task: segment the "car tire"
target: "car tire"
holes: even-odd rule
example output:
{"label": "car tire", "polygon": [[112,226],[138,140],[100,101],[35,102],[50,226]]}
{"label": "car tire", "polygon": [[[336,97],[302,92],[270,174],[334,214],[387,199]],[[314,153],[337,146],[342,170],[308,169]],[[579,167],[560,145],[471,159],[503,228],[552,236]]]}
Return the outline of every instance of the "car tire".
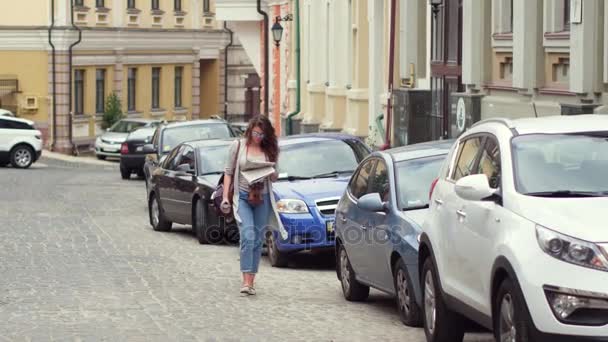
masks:
{"label": "car tire", "polygon": [[367,300],[370,290],[369,286],[364,285],[357,281],[355,273],[350,263],[345,247],[341,244],[338,251],[338,261],[337,266],[340,273],[340,278],[343,294],[346,300],[355,302]]}
{"label": "car tire", "polygon": [[393,275],[396,297],[396,302],[401,319],[404,324],[411,327],[420,327],[422,322],[421,311],[415,299],[415,293],[412,281],[405,264],[401,258],[396,263]]}
{"label": "car tire", "polygon": [[494,309],[493,317],[494,333],[496,341],[510,341],[523,342],[533,340],[532,336],[533,326],[532,320],[526,306],[524,298],[520,291],[508,277],[501,284],[496,294],[493,307]]}
{"label": "car tire", "polygon": [[167,220],[164,215],[162,208],[158,200],[158,195],[152,195],[149,204],[149,214],[150,222],[154,230],[163,232],[170,231],[172,226],[172,222]]}
{"label": "car tire", "polygon": [[209,244],[209,240],[207,234],[207,218],[206,211],[201,200],[196,200],[194,206],[193,229],[199,243],[200,244]]}
{"label": "car tire", "polygon": [[26,169],[30,167],[34,161],[35,157],[33,149],[29,146],[25,145],[17,145],[11,150],[10,157],[10,162],[13,167],[21,169]]}
{"label": "car tire", "polygon": [[102,160],[106,160],[106,156],[100,155],[96,155],[97,159]]}
{"label": "car tire", "polygon": [[138,170],[137,172],[137,176],[140,178],[145,179],[145,175],[143,171],[144,170]]}
{"label": "car tire", "polygon": [[268,256],[271,266],[279,268],[283,268],[288,266],[288,256],[286,253],[279,251],[276,241],[276,234],[270,231],[267,235],[267,242]]}
{"label": "car tire", "polygon": [[120,169],[121,177],[123,180],[127,180],[130,179],[131,171],[131,170],[121,167]]}
{"label": "car tire", "polygon": [[432,258],[428,257],[424,262],[421,281],[423,297],[422,313],[424,324],[424,331],[428,342],[462,342],[464,335],[463,318],[449,309],[444,301],[443,296],[440,290],[437,274]]}

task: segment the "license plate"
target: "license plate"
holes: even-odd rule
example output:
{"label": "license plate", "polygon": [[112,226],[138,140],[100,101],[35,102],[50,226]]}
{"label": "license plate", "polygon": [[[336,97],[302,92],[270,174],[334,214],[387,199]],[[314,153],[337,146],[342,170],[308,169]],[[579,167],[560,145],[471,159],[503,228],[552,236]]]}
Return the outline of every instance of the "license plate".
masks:
{"label": "license plate", "polygon": [[118,149],[114,149],[107,148],[103,149],[101,149],[105,152],[109,152],[111,153],[118,152]]}
{"label": "license plate", "polygon": [[139,146],[136,148],[136,152],[142,152],[143,150],[143,146]]}
{"label": "license plate", "polygon": [[328,233],[333,233],[334,231],[334,221],[327,221],[326,224],[326,229]]}

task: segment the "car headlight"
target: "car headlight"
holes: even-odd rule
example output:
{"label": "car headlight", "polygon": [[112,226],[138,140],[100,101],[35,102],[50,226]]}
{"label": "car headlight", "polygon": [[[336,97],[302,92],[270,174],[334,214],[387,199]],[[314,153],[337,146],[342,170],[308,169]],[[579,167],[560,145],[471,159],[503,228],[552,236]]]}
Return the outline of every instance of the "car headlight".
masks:
{"label": "car headlight", "polygon": [[538,243],[542,250],[554,258],[570,263],[581,266],[604,271],[608,271],[608,260],[606,256],[602,251],[601,247],[593,243],[581,240],[561,234],[541,226],[537,225],[536,232]]}
{"label": "car headlight", "polygon": [[277,209],[279,213],[290,214],[295,214],[308,213],[309,209],[304,201],[295,199],[284,199],[277,202]]}

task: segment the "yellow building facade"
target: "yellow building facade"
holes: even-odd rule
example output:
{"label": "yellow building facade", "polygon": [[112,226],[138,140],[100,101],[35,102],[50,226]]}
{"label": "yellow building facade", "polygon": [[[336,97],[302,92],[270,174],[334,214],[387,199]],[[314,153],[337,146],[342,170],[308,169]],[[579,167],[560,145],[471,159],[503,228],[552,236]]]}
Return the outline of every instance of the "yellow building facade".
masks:
{"label": "yellow building facade", "polygon": [[230,39],[220,23],[215,21],[215,1],[206,0],[22,0],[0,2],[0,38],[4,42],[0,48],[0,107],[13,111],[17,116],[34,121],[43,133],[47,147],[67,153],[90,146],[100,132],[105,102],[110,94],[115,93],[120,99],[125,117],[176,120],[187,120],[219,114],[223,101],[221,70],[224,50]]}

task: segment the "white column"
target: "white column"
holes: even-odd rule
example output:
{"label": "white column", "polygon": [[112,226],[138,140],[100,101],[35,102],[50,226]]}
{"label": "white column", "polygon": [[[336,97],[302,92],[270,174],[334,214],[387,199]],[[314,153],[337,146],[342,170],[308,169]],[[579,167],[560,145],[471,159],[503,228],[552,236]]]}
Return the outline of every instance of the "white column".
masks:
{"label": "white column", "polygon": [[427,17],[426,12],[427,0],[400,0],[399,6],[400,12],[399,34],[400,58],[399,64],[401,69],[399,71],[401,79],[410,79],[410,65],[413,64],[415,69],[416,78],[424,78],[426,73],[426,31]]}
{"label": "white column", "polygon": [[369,115],[368,117],[370,125],[374,122],[376,117],[382,112],[382,105],[380,99],[381,94],[384,92],[383,82],[384,76],[383,46],[384,30],[384,1],[374,0],[368,1],[369,41]]}
{"label": "white column", "polygon": [[57,15],[55,19],[55,26],[67,26],[71,24],[70,21],[70,0],[58,0],[55,5],[56,7]]}
{"label": "white column", "polygon": [[584,0],[584,4],[582,7],[582,23],[579,24],[571,23],[570,56],[570,90],[575,93],[592,95],[592,93],[602,91],[603,62],[601,56],[602,55],[603,35],[602,31],[604,28],[603,21],[604,5],[603,0]]}
{"label": "white column", "polygon": [[604,83],[608,83],[608,5],[604,3],[604,36]]}
{"label": "white column", "polygon": [[191,0],[190,3],[190,11],[189,15],[191,16],[192,20],[192,28],[195,29],[201,29],[202,6],[202,1],[198,0]]}
{"label": "white column", "polygon": [[510,20],[511,16],[511,1],[515,2],[516,0],[492,0],[492,11],[493,25],[493,29],[492,33],[503,33],[508,32],[513,30]]}
{"label": "white column", "polygon": [[330,73],[330,82],[332,87],[345,87],[348,79],[348,69],[349,65],[348,60],[349,40],[351,29],[349,28],[347,15],[348,11],[348,0],[332,0],[331,24],[330,49],[331,56]]}
{"label": "white column", "polygon": [[475,88],[479,89],[486,81],[490,79],[491,71],[491,1],[479,0],[463,0],[463,43],[462,82],[470,88]]}
{"label": "white column", "polygon": [[543,0],[514,0],[513,57],[513,87],[517,88],[530,90],[539,87],[542,80],[542,75],[544,71],[543,30]]}
{"label": "white column", "polygon": [[123,27],[124,25],[124,20],[125,16],[126,8],[125,0],[113,0],[112,5],[111,12],[113,19],[113,23],[114,27]]}

